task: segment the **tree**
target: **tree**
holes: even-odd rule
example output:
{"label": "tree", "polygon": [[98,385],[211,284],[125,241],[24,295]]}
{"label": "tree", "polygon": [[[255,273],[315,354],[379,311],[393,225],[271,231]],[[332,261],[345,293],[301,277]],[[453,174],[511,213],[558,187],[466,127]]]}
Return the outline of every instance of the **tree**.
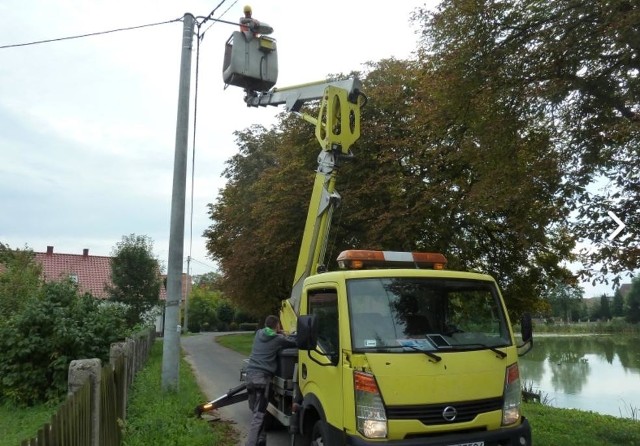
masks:
{"label": "tree", "polygon": [[612,315],[611,310],[611,298],[604,293],[600,298],[600,307],[598,311],[598,315],[597,315],[599,319],[607,320],[611,319]]}
{"label": "tree", "polygon": [[209,272],[204,274],[193,276],[193,288],[203,288],[212,291],[220,290],[221,286],[222,278],[220,274],[216,272]]}
{"label": "tree", "polygon": [[221,293],[218,291],[213,291],[204,286],[194,287],[189,297],[188,318],[189,327],[186,329],[191,332],[198,332],[204,329],[211,329],[216,328],[218,320],[217,315],[217,307],[221,299]]}
{"label": "tree", "polygon": [[[339,252],[353,247],[394,250],[429,250],[445,252],[453,269],[472,269],[487,272],[497,278],[513,315],[543,308],[547,302],[540,299],[544,289],[557,280],[569,281],[572,275],[560,264],[571,257],[574,240],[563,225],[568,214],[560,189],[562,174],[561,160],[543,144],[548,136],[544,130],[522,133],[522,125],[529,116],[501,97],[474,98],[472,102],[444,85],[466,82],[464,73],[436,72],[433,59],[410,62],[391,59],[370,64],[363,86],[370,100],[362,115],[362,137],[354,148],[354,159],[341,165],[336,188],[345,195],[335,214],[326,261],[331,269]],[[319,149],[309,125],[291,116],[282,116],[274,129],[252,128],[238,133],[239,153],[227,162],[226,185],[208,211],[213,223],[205,232],[209,253],[221,265],[223,293],[255,317],[277,311],[281,300],[289,296]],[[486,106],[470,112],[471,107]]]}
{"label": "tree", "polygon": [[584,292],[581,287],[576,285],[557,282],[554,287],[549,290],[547,297],[553,310],[553,314],[561,316],[566,323],[577,320],[577,317],[581,311],[580,304],[582,301]]}
{"label": "tree", "polygon": [[635,277],[632,281],[631,289],[627,297],[626,314],[626,320],[631,323],[636,324],[640,322],[640,277]]}
{"label": "tree", "polygon": [[30,249],[18,250],[9,249],[9,246],[0,243],[0,322],[5,321],[15,314],[20,313],[29,300],[34,298],[38,295],[42,282],[41,273],[42,273],[40,264],[36,261],[33,253]]}
{"label": "tree", "polygon": [[[605,281],[608,273],[620,274],[640,267],[640,244],[622,236],[612,242],[606,237],[616,228],[607,211],[613,211],[631,226],[640,223],[639,184],[640,160],[637,149],[640,144],[640,46],[638,38],[640,4],[627,0],[600,2],[565,0],[542,2],[534,0],[496,2],[492,0],[444,0],[435,12],[418,8],[413,19],[423,26],[422,43],[419,54],[434,65],[436,86],[450,97],[454,107],[442,119],[462,113],[466,116],[479,115],[487,121],[485,127],[506,150],[534,140],[539,146],[539,153],[561,173],[551,184],[550,192],[565,204],[560,211],[576,210],[577,221],[564,223],[573,237],[590,242],[590,247],[580,252],[584,267],[580,274],[596,281]],[[452,126],[451,131],[468,131],[469,126]],[[468,108],[456,107],[455,102],[468,103]],[[509,116],[515,118],[511,125],[504,125]],[[450,76],[453,82],[442,82]]]}
{"label": "tree", "polygon": [[112,252],[111,269],[111,280],[114,285],[106,287],[111,301],[124,303],[128,305],[127,319],[130,327],[140,323],[145,312],[159,304],[159,299],[161,283],[159,264],[153,253],[153,243],[150,237],[132,234],[127,236],[123,236],[121,241],[117,243]]}
{"label": "tree", "polygon": [[613,297],[612,304],[612,309],[611,309],[613,317],[619,317],[624,316],[625,312],[624,311],[624,299],[621,293],[619,287],[615,292]]}

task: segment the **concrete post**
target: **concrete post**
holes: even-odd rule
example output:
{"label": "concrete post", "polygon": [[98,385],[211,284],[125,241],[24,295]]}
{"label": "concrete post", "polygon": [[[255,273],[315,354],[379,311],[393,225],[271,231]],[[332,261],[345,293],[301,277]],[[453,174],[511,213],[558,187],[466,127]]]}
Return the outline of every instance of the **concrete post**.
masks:
{"label": "concrete post", "polygon": [[128,351],[126,342],[119,342],[117,343],[111,343],[110,350],[109,361],[113,369],[115,370],[115,365],[119,358],[122,358],[124,362],[122,369],[121,383],[123,388],[122,391],[121,401],[119,403],[119,407],[123,408],[121,416],[124,421],[126,418],[126,410],[127,406],[129,385],[128,366],[128,361],[130,361],[130,355]]}
{"label": "concrete post", "polygon": [[88,378],[91,382],[91,442],[89,446],[99,446],[100,423],[101,373],[102,366],[100,359],[94,358],[92,359],[73,360],[70,364],[68,374],[68,393],[71,394],[78,390],[85,383]]}
{"label": "concrete post", "polygon": [[167,294],[165,305],[164,339],[162,365],[162,391],[177,391],[179,382],[180,346],[180,338],[181,330],[179,317],[182,292],[182,274],[184,242],[185,207],[189,117],[189,102],[191,71],[191,60],[195,20],[194,16],[186,12],[184,16],[178,99],[178,104],[174,166],[169,243],[169,251],[167,277]]}

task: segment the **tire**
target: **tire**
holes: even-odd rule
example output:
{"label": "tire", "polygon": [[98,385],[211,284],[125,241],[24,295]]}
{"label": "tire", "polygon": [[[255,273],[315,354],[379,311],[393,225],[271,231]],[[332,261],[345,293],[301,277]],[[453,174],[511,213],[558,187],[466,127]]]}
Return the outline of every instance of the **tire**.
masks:
{"label": "tire", "polygon": [[314,425],[311,433],[311,437],[310,446],[328,446],[327,439],[327,426],[325,422],[321,420],[317,420]]}

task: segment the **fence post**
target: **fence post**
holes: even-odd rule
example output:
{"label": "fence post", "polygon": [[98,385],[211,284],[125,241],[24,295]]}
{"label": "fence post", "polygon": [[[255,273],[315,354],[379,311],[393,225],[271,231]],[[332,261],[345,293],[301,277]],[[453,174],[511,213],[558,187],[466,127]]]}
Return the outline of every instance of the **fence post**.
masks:
{"label": "fence post", "polygon": [[72,360],[69,366],[68,377],[68,393],[71,394],[78,390],[87,379],[91,379],[91,441],[90,446],[99,446],[100,424],[100,413],[101,371],[101,363],[100,359],[94,358],[90,359]]}
{"label": "fence post", "polygon": [[128,398],[129,386],[129,374],[128,363],[131,358],[131,354],[129,344],[125,342],[119,342],[115,343],[112,343],[110,347],[109,363],[115,371],[116,363],[121,356],[123,360],[122,375],[120,383],[122,388],[121,397],[121,401],[118,402],[122,410],[122,419],[126,420],[126,410]]}

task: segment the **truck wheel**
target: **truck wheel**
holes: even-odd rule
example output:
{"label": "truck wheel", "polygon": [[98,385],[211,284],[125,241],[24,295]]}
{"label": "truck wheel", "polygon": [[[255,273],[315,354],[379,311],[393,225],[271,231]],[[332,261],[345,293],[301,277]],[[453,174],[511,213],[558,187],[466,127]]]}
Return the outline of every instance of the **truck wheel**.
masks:
{"label": "truck wheel", "polygon": [[321,420],[317,420],[312,429],[310,446],[327,446],[326,437],[327,439],[326,431],[327,427],[325,422]]}

